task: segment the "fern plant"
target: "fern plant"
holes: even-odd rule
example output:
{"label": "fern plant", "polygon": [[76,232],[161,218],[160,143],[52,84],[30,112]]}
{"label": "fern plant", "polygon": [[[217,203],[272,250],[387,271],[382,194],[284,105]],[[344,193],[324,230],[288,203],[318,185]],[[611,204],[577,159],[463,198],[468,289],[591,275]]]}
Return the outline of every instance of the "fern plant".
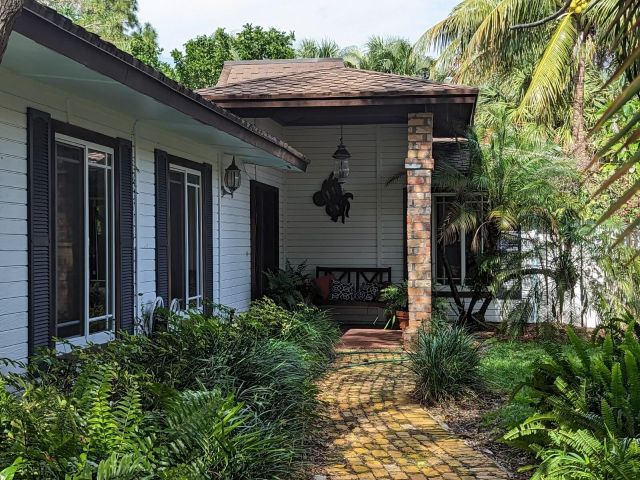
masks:
{"label": "fern plant", "polygon": [[32,479],[98,480],[125,479],[213,479],[217,480],[293,478],[303,468],[312,424],[319,410],[313,381],[330,360],[340,333],[323,312],[309,306],[290,311],[276,305],[272,300],[264,299],[253,304],[250,310],[235,317],[218,308],[215,315],[191,312],[179,321],[170,318],[166,329],[153,331],[149,336],[122,335],[115,341],[97,350],[74,350],[71,357],[60,359],[53,350],[45,351],[27,365],[23,374],[0,375],[0,473],[13,480]]}
{"label": "fern plant", "polygon": [[268,271],[264,273],[267,283],[266,295],[272,299],[280,306],[291,309],[310,300],[311,292],[311,286],[309,278],[305,271],[307,267],[306,261],[294,267],[287,259],[285,268],[274,271]]}
{"label": "fern plant", "polygon": [[556,345],[547,345],[548,357],[537,365],[533,376],[521,385],[530,389],[537,413],[506,434],[505,441],[531,449],[541,461],[533,478],[596,478],[600,479],[637,478],[640,473],[640,452],[637,439],[640,434],[640,343],[634,332],[635,323],[631,322],[627,327],[624,336],[620,337],[609,331],[602,340],[589,342],[582,339],[569,327],[567,332],[570,342],[570,350],[566,352]]}

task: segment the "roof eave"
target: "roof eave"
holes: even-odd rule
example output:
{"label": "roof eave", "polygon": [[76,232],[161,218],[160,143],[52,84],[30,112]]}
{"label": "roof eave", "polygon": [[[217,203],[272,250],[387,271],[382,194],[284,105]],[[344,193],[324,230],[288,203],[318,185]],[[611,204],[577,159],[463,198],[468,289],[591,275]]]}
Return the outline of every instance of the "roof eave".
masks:
{"label": "roof eave", "polygon": [[200,122],[233,136],[280,159],[299,170],[305,171],[309,161],[305,156],[285,143],[172,80],[95,35],[88,32],[54,11],[31,0],[27,0],[21,14],[16,20],[14,30],[49,49],[61,54],[142,94],[152,98],[181,112]]}
{"label": "roof eave", "polygon": [[273,97],[263,98],[257,97],[249,98],[241,96],[215,96],[203,95],[208,99],[225,108],[233,109],[244,108],[280,108],[303,107],[342,107],[365,106],[404,105],[429,104],[475,104],[477,100],[477,91],[457,94],[443,95],[407,95],[373,96],[329,97]]}

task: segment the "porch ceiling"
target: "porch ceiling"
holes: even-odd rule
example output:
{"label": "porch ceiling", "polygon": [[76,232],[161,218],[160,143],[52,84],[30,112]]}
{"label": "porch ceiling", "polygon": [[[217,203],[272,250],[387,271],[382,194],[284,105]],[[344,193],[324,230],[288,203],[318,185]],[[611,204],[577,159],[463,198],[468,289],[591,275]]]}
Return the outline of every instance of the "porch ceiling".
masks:
{"label": "porch ceiling", "polygon": [[408,113],[425,112],[430,112],[434,114],[434,137],[457,137],[464,136],[467,128],[471,121],[475,105],[475,98],[472,102],[461,102],[453,105],[444,103],[424,103],[373,105],[327,106],[318,105],[294,106],[256,106],[238,107],[230,103],[224,106],[241,117],[250,118],[270,118],[284,126],[358,125],[377,124],[407,124]]}

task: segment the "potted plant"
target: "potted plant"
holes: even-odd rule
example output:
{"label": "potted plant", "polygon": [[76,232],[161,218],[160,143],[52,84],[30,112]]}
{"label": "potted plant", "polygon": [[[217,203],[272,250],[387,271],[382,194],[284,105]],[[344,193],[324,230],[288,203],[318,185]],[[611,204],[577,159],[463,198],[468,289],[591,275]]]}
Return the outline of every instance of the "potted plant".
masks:
{"label": "potted plant", "polygon": [[381,290],[379,299],[386,303],[385,310],[385,315],[388,319],[385,329],[395,325],[397,322],[401,330],[407,328],[409,322],[408,307],[408,301],[407,282],[397,284],[393,284]]}

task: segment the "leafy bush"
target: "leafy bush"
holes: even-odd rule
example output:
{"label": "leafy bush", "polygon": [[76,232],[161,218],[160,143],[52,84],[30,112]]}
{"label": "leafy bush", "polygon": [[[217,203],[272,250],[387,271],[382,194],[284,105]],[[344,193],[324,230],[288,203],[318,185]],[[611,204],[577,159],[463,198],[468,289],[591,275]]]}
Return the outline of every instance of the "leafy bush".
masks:
{"label": "leafy bush", "polygon": [[457,397],[469,391],[478,381],[478,371],[480,359],[478,347],[473,338],[462,327],[454,327],[444,326],[433,331],[419,330],[415,344],[409,354],[409,367],[417,376],[416,394],[422,403],[431,404]]}
{"label": "leafy bush", "polygon": [[304,273],[307,266],[306,261],[294,267],[287,259],[285,269],[280,269],[276,271],[268,271],[264,273],[267,281],[266,295],[273,300],[277,304],[285,308],[294,308],[298,305],[307,302],[311,301],[312,287],[308,276]]}
{"label": "leafy bush", "polygon": [[392,284],[382,289],[379,296],[379,300],[386,303],[384,310],[385,317],[389,319],[385,327],[386,328],[395,325],[397,318],[397,311],[408,311],[408,285],[406,281],[398,284]]}
{"label": "leafy bush", "polygon": [[622,338],[609,332],[601,341],[588,342],[579,338],[570,327],[567,331],[571,346],[568,352],[552,344],[547,346],[548,357],[537,365],[532,377],[522,384],[532,390],[532,404],[537,412],[506,435],[506,440],[534,451],[541,461],[536,474],[537,478],[588,478],[631,478],[640,477],[640,447],[638,440],[640,429],[640,344],[634,333],[634,323],[630,322]]}
{"label": "leafy bush", "polygon": [[73,480],[98,479],[240,479],[293,478],[303,467],[309,430],[318,409],[314,379],[330,360],[339,332],[321,311],[307,307],[288,312],[268,300],[262,300],[234,319],[206,316],[192,311],[186,318],[169,317],[167,329],[150,337],[125,335],[99,350],[76,350],[70,359],[59,359],[53,351],[45,352],[20,375],[10,374],[0,379],[0,472],[14,472],[15,479],[56,478]]}

